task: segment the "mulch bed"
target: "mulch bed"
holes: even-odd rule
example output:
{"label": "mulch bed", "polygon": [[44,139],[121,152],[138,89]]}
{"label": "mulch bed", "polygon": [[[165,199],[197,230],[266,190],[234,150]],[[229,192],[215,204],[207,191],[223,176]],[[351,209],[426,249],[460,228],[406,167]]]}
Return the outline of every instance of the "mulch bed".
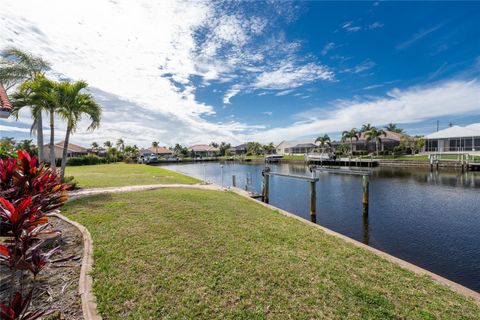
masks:
{"label": "mulch bed", "polygon": [[[78,292],[78,287],[81,265],[81,260],[83,253],[83,244],[82,235],[77,228],[55,217],[49,217],[49,220],[55,229],[62,231],[62,235],[58,242],[62,250],[55,258],[74,256],[72,260],[51,265],[42,271],[37,278],[36,288],[32,302],[31,310],[42,309],[55,310],[55,312],[46,319],[59,319],[78,320],[83,319],[83,315],[81,305],[81,298]],[[9,280],[4,276],[8,277],[9,271],[4,266],[0,266],[0,300],[4,303],[9,293]]]}

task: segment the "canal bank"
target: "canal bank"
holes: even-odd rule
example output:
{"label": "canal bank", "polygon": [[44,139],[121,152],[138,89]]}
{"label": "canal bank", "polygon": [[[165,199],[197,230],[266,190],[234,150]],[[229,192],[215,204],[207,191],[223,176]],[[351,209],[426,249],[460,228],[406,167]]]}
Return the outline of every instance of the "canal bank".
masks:
{"label": "canal bank", "polygon": [[[480,205],[479,191],[480,187],[480,174],[473,172],[463,173],[446,171],[433,172],[416,168],[405,169],[390,167],[380,167],[373,170],[370,185],[370,206],[368,219],[362,218],[362,178],[326,173],[317,173],[318,180],[316,192],[317,223],[327,228],[414,264],[480,292],[480,249],[477,244],[480,243],[480,223],[477,210]],[[232,185],[232,176],[235,175],[236,186],[257,193],[262,192],[262,172],[265,163],[252,163],[244,164],[224,162],[221,163],[168,165],[167,168],[227,187]],[[270,179],[270,203],[275,206],[308,220],[310,219],[309,192],[309,184],[301,181],[291,181],[279,176]],[[289,164],[270,164],[270,170],[287,174],[311,176],[311,173],[303,163]]]}

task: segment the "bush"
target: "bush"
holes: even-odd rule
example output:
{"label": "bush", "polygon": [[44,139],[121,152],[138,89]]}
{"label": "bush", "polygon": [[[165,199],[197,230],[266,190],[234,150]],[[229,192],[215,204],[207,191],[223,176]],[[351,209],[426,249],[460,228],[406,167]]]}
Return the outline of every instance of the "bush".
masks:
{"label": "bush", "polygon": [[90,165],[103,164],[107,163],[107,159],[105,158],[100,157],[96,155],[85,155],[87,156],[76,157],[72,157],[67,159],[67,165],[69,166],[73,166]]}
{"label": "bush", "polygon": [[62,182],[65,186],[68,191],[77,189],[78,187],[78,183],[75,179],[74,176],[65,176],[62,180]]}
{"label": "bush", "polygon": [[0,319],[37,319],[48,314],[47,310],[28,311],[34,290],[41,290],[35,284],[38,274],[50,264],[67,260],[71,258],[53,260],[52,257],[59,251],[60,247],[47,247],[47,235],[60,235],[60,231],[52,230],[46,214],[62,206],[67,199],[66,188],[60,181],[55,172],[50,169],[44,164],[38,164],[37,158],[31,157],[26,151],[18,151],[18,160],[10,157],[0,161],[0,236],[7,238],[0,245],[0,264],[5,265],[10,271],[10,288],[9,301],[0,304]]}

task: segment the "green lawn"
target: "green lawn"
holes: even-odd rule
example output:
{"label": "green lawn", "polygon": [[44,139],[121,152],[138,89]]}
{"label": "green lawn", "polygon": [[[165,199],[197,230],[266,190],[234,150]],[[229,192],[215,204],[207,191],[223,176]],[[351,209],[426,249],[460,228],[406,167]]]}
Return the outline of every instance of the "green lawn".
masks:
{"label": "green lawn", "polygon": [[232,193],[200,190],[174,189],[163,189],[143,192],[102,195],[74,200],[64,207],[64,214],[86,226],[93,236],[95,265],[93,273],[94,287],[100,313],[106,319],[478,319],[480,306],[445,287],[407,271],[365,250],[352,245],[292,218],[287,217]]}
{"label": "green lawn", "polygon": [[162,184],[172,184],[176,183],[183,184],[190,184],[199,183],[200,181],[190,177],[165,169],[158,167],[139,164],[134,164],[117,163],[113,164],[95,165],[66,167],[66,175],[73,175],[78,182],[80,187],[109,187],[133,185]]}

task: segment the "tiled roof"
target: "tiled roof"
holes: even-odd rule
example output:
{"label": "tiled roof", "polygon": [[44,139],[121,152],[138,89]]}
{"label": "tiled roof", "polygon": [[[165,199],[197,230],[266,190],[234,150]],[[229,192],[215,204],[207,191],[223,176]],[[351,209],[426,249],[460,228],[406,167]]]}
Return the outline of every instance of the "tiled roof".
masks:
{"label": "tiled roof", "polygon": [[[77,145],[70,143],[69,142],[67,150],[71,152],[82,153],[86,153],[87,151],[87,149],[78,145]],[[55,146],[59,148],[63,149],[65,140],[62,140],[62,141],[55,143]],[[45,143],[44,148],[48,148],[50,144],[46,144]]]}
{"label": "tiled roof", "polygon": [[2,84],[0,82],[0,110],[4,111],[8,111],[11,112],[12,108],[11,104],[9,100],[5,90]]}
{"label": "tiled roof", "polygon": [[203,144],[197,144],[199,145],[194,145],[190,147],[189,146],[189,150],[191,150],[195,152],[217,152],[220,150],[217,148],[213,147],[209,145]]}
{"label": "tiled roof", "polygon": [[173,154],[173,151],[163,147],[149,147],[147,150],[152,153],[161,154]]}

